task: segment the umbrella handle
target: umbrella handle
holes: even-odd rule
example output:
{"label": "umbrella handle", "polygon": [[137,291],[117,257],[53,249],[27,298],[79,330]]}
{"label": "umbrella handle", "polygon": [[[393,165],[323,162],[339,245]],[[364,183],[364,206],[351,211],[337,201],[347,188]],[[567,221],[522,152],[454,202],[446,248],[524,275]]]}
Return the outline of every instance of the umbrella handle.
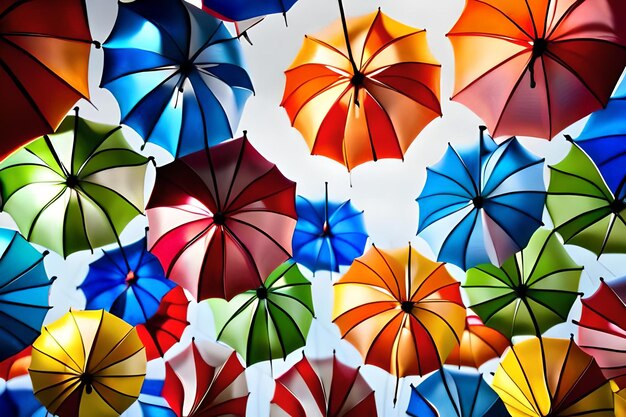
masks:
{"label": "umbrella handle", "polygon": [[356,76],[361,73],[360,72],[356,64],[352,50],[349,37],[345,13],[342,0],[338,0],[338,2],[340,13],[343,31],[349,58],[353,71],[353,75]]}

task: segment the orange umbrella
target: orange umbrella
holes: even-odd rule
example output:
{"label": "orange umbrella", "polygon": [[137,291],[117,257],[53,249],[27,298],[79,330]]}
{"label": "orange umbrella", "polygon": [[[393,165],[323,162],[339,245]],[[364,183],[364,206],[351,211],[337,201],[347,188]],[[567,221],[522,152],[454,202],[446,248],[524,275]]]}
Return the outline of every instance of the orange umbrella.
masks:
{"label": "orange umbrella", "polygon": [[626,2],[622,0],[467,0],[464,12],[448,35],[453,45],[456,61],[456,82],[453,99],[467,106],[482,118],[494,137],[506,135],[524,135],[550,139],[564,128],[595,110],[605,106],[626,64],[626,31],[622,21],[626,13]]}
{"label": "orange umbrella", "polygon": [[440,66],[427,48],[425,31],[407,26],[390,18],[379,11],[362,17],[351,19],[346,22],[340,1],[343,31],[338,23],[316,36],[306,36],[302,48],[289,69],[285,72],[287,80],[282,103],[292,123],[302,134],[313,154],[326,156],[343,164],[350,170],[359,164],[383,158],[401,158],[420,131],[434,118],[441,115],[439,95]]}

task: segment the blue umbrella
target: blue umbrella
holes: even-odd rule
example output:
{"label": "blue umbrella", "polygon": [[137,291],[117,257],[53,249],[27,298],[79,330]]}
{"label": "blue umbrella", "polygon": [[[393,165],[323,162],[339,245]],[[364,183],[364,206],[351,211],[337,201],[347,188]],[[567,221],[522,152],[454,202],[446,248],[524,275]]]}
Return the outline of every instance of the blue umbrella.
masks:
{"label": "blue umbrella", "polygon": [[89,265],[89,271],[84,281],[79,287],[84,293],[87,300],[86,309],[91,310],[104,309],[121,318],[133,326],[147,321],[157,310],[163,296],[177,285],[165,277],[164,271],[158,259],[146,249],[146,239],[144,238],[130,245],[109,251],[103,251],[103,256]]}
{"label": "blue umbrella", "polygon": [[111,91],[120,105],[122,122],[136,130],[144,139],[162,147],[176,157],[183,156],[233,137],[246,101],[253,91],[251,81],[244,67],[239,41],[231,35],[221,21],[182,0],[139,0],[129,3],[119,2],[118,16],[111,34],[104,44],[104,67],[101,85]]}
{"label": "blue umbrella", "polygon": [[241,21],[270,14],[282,13],[284,17],[286,13],[298,0],[206,0],[202,0],[203,6],[211,13],[224,20],[237,21]]}
{"label": "blue umbrella", "polygon": [[479,145],[458,151],[450,145],[440,161],[427,169],[426,184],[417,200],[419,204],[419,233],[438,254],[438,261],[450,262],[465,270],[479,264],[490,262],[499,265],[511,255],[525,247],[534,231],[543,224],[541,220],[546,196],[543,178],[543,160],[531,154],[513,136],[498,146],[485,131],[481,126]]}
{"label": "blue umbrella", "polygon": [[509,415],[502,401],[492,388],[487,383],[479,372],[467,372],[443,368],[430,375],[416,387],[412,386],[411,396],[407,411],[408,415],[416,417],[504,417]]}
{"label": "blue umbrella", "polygon": [[50,308],[48,304],[49,288],[53,280],[48,279],[43,262],[44,255],[39,252],[16,231],[5,229],[0,229],[0,341],[0,360],[5,359],[19,352],[28,346],[39,336],[44,318]]}
{"label": "blue umbrella", "polygon": [[143,384],[141,392],[138,401],[139,405],[140,405],[143,417],[176,417],[175,413],[169,406],[166,400],[161,396],[164,382],[163,380],[158,380],[146,379]]}
{"label": "blue umbrella", "polygon": [[294,260],[314,272],[321,270],[326,270],[338,272],[340,266],[350,265],[355,258],[363,254],[368,235],[365,231],[363,212],[356,209],[349,200],[342,202],[328,202],[328,184],[326,183],[325,200],[313,202],[301,196],[297,196],[296,203],[296,208],[298,219],[292,241],[293,255]]}

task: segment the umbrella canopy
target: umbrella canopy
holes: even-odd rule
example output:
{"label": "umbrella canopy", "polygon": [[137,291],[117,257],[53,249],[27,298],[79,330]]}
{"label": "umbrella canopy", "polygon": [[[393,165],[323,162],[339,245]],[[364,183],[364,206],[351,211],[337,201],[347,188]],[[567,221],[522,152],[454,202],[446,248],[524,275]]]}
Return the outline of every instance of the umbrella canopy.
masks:
{"label": "umbrella canopy", "polygon": [[531,338],[515,345],[506,352],[499,365],[492,382],[492,387],[502,399],[512,417],[541,417],[572,416],[613,417],[613,396],[610,386],[592,357],[584,353],[572,340],[545,338]]}
{"label": "umbrella canopy", "polygon": [[146,168],[149,160],[133,151],[126,141],[119,126],[104,125],[69,115],[63,122],[55,134],[43,136],[9,157],[0,164],[0,179],[3,210],[11,214],[24,236],[31,242],[44,246],[66,257],[77,251],[96,248],[119,241],[119,234],[132,219],[144,211],[144,183]]}
{"label": "umbrella canopy", "polygon": [[292,235],[296,222],[295,201],[295,183],[284,177],[277,167],[258,153],[245,137],[240,138],[185,157],[157,169],[156,183],[147,210],[149,224],[148,245],[161,262],[168,277],[184,287],[198,300],[214,297],[230,299],[241,292],[259,287],[271,272],[290,257]]}
{"label": "umbrella canopy", "polygon": [[144,348],[134,328],[115,316],[103,310],[95,311],[70,311],[52,324],[44,326],[41,335],[33,344],[32,358],[29,370],[35,395],[38,399],[52,414],[56,414],[60,417],[95,415],[103,417],[116,417],[136,401],[146,374],[146,358]]}
{"label": "umbrella canopy", "polygon": [[240,416],[245,416],[248,397],[248,389],[244,369],[235,352],[224,346],[213,342],[194,340],[187,348],[175,356],[166,361],[166,375],[162,394],[174,411],[177,417]]}
{"label": "umbrella canopy", "polygon": [[155,314],[164,295],[170,291],[176,284],[166,278],[163,270],[157,258],[146,250],[146,238],[132,244],[109,251],[103,251],[103,256],[89,265],[89,269],[86,278],[79,287],[84,293],[87,299],[86,310],[104,309],[121,318],[132,325],[144,323]]}
{"label": "umbrella canopy", "polygon": [[29,345],[39,336],[41,326],[50,307],[48,303],[49,291],[52,280],[48,279],[43,261],[44,257],[17,232],[6,229],[0,229],[0,294],[0,352],[0,361],[20,352]]}
{"label": "umbrella canopy", "polygon": [[0,160],[29,141],[43,134],[54,132],[67,113],[80,98],[89,98],[88,77],[88,66],[92,40],[88,25],[85,0],[4,0],[0,5],[0,55],[2,59],[0,66],[0,89],[3,99],[0,108],[0,124],[2,128],[2,140],[0,144]]}
{"label": "umbrella canopy", "polygon": [[626,13],[626,4],[621,0],[568,0],[564,1],[542,0],[468,0],[461,16],[448,35],[455,53],[455,87],[452,99],[467,106],[482,118],[494,136],[519,135],[550,139],[566,127],[595,110],[605,106],[626,64],[626,31],[617,23]]}
{"label": "umbrella canopy", "polygon": [[176,417],[176,415],[172,409],[168,406],[166,401],[161,395],[163,390],[164,382],[163,380],[145,379],[141,392],[139,396],[138,401],[143,417]]}
{"label": "umbrella canopy", "polygon": [[281,13],[285,16],[287,12],[298,0],[232,0],[228,1],[218,0],[202,0],[203,9],[208,12],[223,20],[232,21],[242,21],[259,17],[266,15]]}
{"label": "umbrella canopy", "polygon": [[478,372],[463,372],[445,368],[441,368],[430,375],[416,387],[412,386],[411,396],[407,411],[408,415],[415,417],[437,417],[441,416],[450,417],[501,417],[509,416],[503,402]]}
{"label": "umbrella canopy", "polygon": [[486,325],[500,331],[508,338],[519,335],[539,335],[553,326],[566,320],[573,303],[579,295],[578,289],[582,268],[573,261],[554,232],[540,228],[533,236],[525,249],[511,257],[499,268],[489,264],[480,265],[467,271],[467,278],[463,286],[471,304],[470,308],[478,314]]}
{"label": "umbrella canopy", "polygon": [[7,358],[0,362],[0,379],[7,381],[15,377],[28,374],[28,368],[30,364],[32,346],[29,346],[14,355]]}
{"label": "umbrella canopy", "polygon": [[564,159],[556,165],[550,166],[550,180],[546,202],[546,206],[557,231],[563,238],[565,242],[586,248],[599,256],[605,253],[626,253],[626,197],[617,197],[611,192],[594,163],[576,143],[572,143],[571,149]]}
{"label": "umbrella canopy", "polygon": [[303,358],[277,379],[273,398],[270,407],[270,417],[348,417],[365,416],[376,417],[377,413],[374,392],[359,372],[359,368],[353,368],[340,362],[335,356],[331,358],[310,360],[303,355]]}
{"label": "umbrella canopy", "polygon": [[626,417],[626,388],[622,389],[614,392],[615,412],[615,417]]}
{"label": "umbrella canopy", "polygon": [[481,126],[478,146],[457,150],[450,145],[440,161],[427,169],[426,184],[417,200],[419,205],[419,225],[418,234],[425,239],[438,254],[438,260],[455,264],[465,270],[479,264],[490,262],[499,265],[508,257],[525,247],[534,231],[542,225],[542,216],[545,200],[545,187],[543,179],[543,160],[530,153],[513,136],[498,146]]}
{"label": "umbrella canopy", "polygon": [[228,302],[222,299],[208,299],[213,313],[218,339],[232,347],[245,359],[247,367],[255,363],[278,358],[286,358],[288,354],[305,345],[307,336],[314,314],[310,282],[304,278],[293,261],[288,261],[280,266],[268,277],[263,285],[254,290],[250,290],[236,296]]}
{"label": "umbrella canopy", "polygon": [[318,35],[305,37],[301,50],[285,74],[287,79],[282,103],[294,127],[299,130],[313,154],[326,156],[343,164],[350,170],[356,166],[369,161],[385,158],[401,158],[421,130],[434,118],[441,115],[439,95],[440,66],[428,50],[425,31],[407,26],[388,17],[379,11],[365,16],[345,21],[341,7],[343,28],[337,23]]}
{"label": "umbrella canopy", "polygon": [[311,201],[301,196],[297,196],[296,203],[296,210],[298,219],[292,241],[294,256],[294,260],[314,272],[324,270],[339,272],[339,267],[350,265],[355,258],[363,254],[368,235],[365,230],[363,212],[356,209],[350,201],[336,202],[328,201],[328,184],[326,184],[326,193],[324,201]]}
{"label": "umbrella canopy", "polygon": [[245,103],[253,91],[250,78],[244,67],[239,41],[231,35],[222,22],[183,0],[139,0],[131,2],[120,2],[116,23],[107,41],[103,44],[105,56],[101,86],[110,90],[119,102],[122,122],[136,130],[144,140],[160,146],[176,157],[186,155],[234,136]]}

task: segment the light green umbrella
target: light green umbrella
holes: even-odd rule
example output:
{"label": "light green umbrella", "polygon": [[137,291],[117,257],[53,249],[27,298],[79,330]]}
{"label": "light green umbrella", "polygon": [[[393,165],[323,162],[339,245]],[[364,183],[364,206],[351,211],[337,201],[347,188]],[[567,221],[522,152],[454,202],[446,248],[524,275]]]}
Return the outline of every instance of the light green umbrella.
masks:
{"label": "light green umbrella", "polygon": [[285,358],[288,354],[305,345],[307,336],[314,314],[310,282],[305,279],[293,261],[288,261],[272,272],[263,285],[255,290],[247,291],[236,296],[229,301],[215,298],[207,301],[212,309],[216,325],[217,339],[229,345],[242,355],[248,366],[258,362],[279,358]]}
{"label": "light green umbrella", "polygon": [[12,216],[23,235],[30,241],[51,249],[65,257],[77,251],[96,248],[118,241],[119,234],[130,221],[144,210],[144,183],[146,167],[149,160],[133,151],[125,140],[120,127],[95,123],[75,116],[68,116],[54,134],[43,136],[13,154],[0,164],[0,181],[2,200],[2,209]]}
{"label": "light green umbrella", "polygon": [[618,200],[609,189],[594,163],[582,149],[576,144],[572,143],[569,153],[563,160],[554,166],[550,166],[550,181],[546,203],[550,215],[557,231],[563,238],[565,242],[586,248],[599,256],[603,253],[626,253],[626,203],[622,200]]}
{"label": "light green umbrella", "polygon": [[471,304],[470,308],[483,320],[484,324],[501,332],[509,338],[519,335],[539,335],[553,326],[566,320],[572,305],[579,294],[578,289],[582,268],[573,261],[567,253],[555,233],[545,229],[539,229],[533,235],[527,247],[506,260],[500,268],[490,264],[483,264],[468,270],[464,288]]}

